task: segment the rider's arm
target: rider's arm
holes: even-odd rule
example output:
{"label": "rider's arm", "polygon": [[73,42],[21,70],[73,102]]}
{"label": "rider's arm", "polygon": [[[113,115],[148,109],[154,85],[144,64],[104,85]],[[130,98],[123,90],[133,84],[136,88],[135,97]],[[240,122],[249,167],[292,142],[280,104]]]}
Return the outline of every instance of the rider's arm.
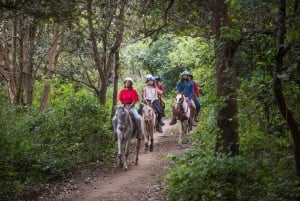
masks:
{"label": "rider's arm", "polygon": [[[161,89],[156,88],[157,92],[158,95],[162,95],[163,91],[162,93],[162,90],[159,90]],[[157,96],[157,98],[158,98],[158,97]]]}
{"label": "rider's arm", "polygon": [[143,93],[142,100],[145,101],[146,101],[146,89],[147,91],[146,87],[146,85],[143,89]]}

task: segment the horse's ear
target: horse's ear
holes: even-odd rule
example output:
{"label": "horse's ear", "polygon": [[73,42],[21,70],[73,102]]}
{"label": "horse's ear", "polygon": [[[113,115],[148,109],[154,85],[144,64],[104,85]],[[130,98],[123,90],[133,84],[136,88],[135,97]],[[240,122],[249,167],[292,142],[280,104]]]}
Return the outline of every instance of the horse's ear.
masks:
{"label": "horse's ear", "polygon": [[140,104],[144,106],[145,106],[145,105],[142,101]]}

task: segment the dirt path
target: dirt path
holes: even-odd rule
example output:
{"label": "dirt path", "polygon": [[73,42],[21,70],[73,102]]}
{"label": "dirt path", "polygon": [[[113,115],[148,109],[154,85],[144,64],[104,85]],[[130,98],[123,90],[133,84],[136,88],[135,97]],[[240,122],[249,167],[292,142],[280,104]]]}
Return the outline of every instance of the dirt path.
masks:
{"label": "dirt path", "polygon": [[[115,167],[106,167],[100,164],[95,164],[93,165],[80,175],[76,175],[76,177],[66,180],[64,184],[50,190],[50,193],[40,196],[38,200],[48,201],[52,200],[75,201],[161,201],[166,200],[162,192],[163,181],[162,178],[165,174],[165,168],[171,165],[169,161],[161,157],[162,155],[178,153],[183,150],[176,144],[177,136],[174,132],[178,126],[168,126],[169,121],[165,121],[166,124],[163,128],[164,133],[155,133],[154,144],[154,152],[144,153],[143,147],[142,145],[139,157],[139,165],[135,167],[133,159],[130,160],[129,169],[127,172]],[[188,145],[184,145],[183,149],[188,148]],[[132,157],[135,154],[131,154]]]}

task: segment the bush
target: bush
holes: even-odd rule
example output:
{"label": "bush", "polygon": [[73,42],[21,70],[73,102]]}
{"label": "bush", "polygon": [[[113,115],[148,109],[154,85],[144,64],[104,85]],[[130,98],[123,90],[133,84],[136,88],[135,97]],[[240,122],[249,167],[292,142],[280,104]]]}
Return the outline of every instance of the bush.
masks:
{"label": "bush", "polygon": [[248,180],[247,176],[247,163],[245,159],[239,156],[237,157],[227,157],[223,155],[217,155],[216,157],[211,153],[198,149],[189,151],[178,157],[172,157],[172,160],[176,163],[176,167],[170,169],[167,179],[168,183],[168,187],[166,192],[169,200],[183,201],[190,200],[188,201],[211,200],[228,200],[235,197],[236,191],[242,192],[244,189],[240,187],[245,185],[245,181]]}
{"label": "bush", "polygon": [[[298,200],[300,193],[300,179],[294,177],[295,173],[289,169],[281,170],[272,158],[266,159],[262,163],[242,156],[229,157],[219,154],[215,155],[212,153],[199,148],[195,148],[184,153],[178,156],[172,156],[171,159],[175,162],[176,166],[168,170],[167,181],[168,186],[166,190],[166,194],[169,201],[200,201],[198,200],[209,201],[236,200],[243,201],[270,201],[274,200],[279,201],[294,201]],[[285,164],[292,159],[287,158],[281,163]]]}
{"label": "bush", "polygon": [[115,151],[111,142],[111,133],[109,129],[111,124],[109,120],[110,112],[103,106],[99,105],[97,99],[90,94],[84,91],[79,91],[71,96],[64,96],[65,100],[61,101],[56,107],[49,108],[43,112],[39,112],[36,107],[27,107],[27,113],[7,113],[9,107],[1,108],[0,112],[6,111],[5,119],[0,119],[1,130],[0,143],[0,154],[1,158],[0,167],[0,193],[1,197],[13,198],[19,195],[25,186],[32,184],[36,184],[63,177],[66,173],[74,170],[82,163],[99,160],[100,161],[107,161]]}

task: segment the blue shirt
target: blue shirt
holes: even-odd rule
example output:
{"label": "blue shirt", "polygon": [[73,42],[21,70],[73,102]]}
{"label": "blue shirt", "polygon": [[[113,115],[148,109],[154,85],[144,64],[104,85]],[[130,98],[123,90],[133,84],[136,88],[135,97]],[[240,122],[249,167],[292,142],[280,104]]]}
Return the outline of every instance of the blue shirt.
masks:
{"label": "blue shirt", "polygon": [[193,98],[194,90],[193,82],[190,80],[184,81],[180,80],[177,84],[177,91],[180,93],[184,93],[185,97],[187,97],[191,100]]}

